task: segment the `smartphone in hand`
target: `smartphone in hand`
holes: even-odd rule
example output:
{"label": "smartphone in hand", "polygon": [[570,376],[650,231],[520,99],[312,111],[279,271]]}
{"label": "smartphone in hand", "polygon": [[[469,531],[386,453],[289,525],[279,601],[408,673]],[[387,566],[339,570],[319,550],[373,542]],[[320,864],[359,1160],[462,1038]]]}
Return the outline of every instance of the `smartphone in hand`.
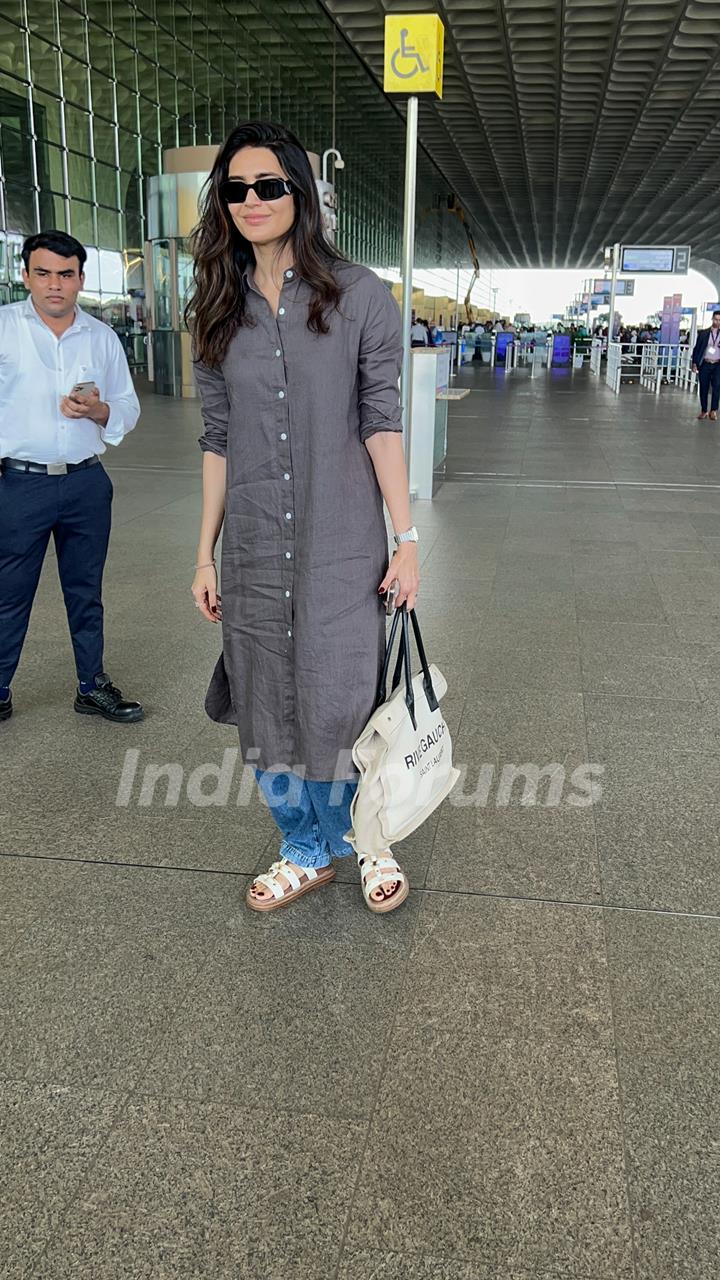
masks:
{"label": "smartphone in hand", "polygon": [[98,389],[95,381],[79,382],[74,385],[70,393],[71,396],[78,396],[82,398],[88,398],[94,394]]}
{"label": "smartphone in hand", "polygon": [[387,616],[392,616],[395,609],[395,603],[399,590],[399,584],[397,580],[393,580],[385,595],[385,607]]}

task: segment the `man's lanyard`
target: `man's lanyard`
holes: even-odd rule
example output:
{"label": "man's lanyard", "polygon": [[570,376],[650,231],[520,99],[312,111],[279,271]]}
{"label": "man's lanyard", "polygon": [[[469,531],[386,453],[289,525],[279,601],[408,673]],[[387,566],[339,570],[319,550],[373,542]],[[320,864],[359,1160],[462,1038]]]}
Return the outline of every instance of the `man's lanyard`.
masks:
{"label": "man's lanyard", "polygon": [[709,332],[708,341],[708,345],[712,346],[716,350],[720,341],[720,329],[716,330],[711,328]]}

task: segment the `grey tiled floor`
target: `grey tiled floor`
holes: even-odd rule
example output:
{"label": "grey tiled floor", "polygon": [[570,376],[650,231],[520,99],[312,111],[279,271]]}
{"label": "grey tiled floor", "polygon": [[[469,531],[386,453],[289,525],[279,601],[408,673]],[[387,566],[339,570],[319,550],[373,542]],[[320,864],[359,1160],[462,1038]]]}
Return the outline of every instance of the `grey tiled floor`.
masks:
{"label": "grey tiled floor", "polygon": [[[148,710],[144,724],[123,730],[73,716],[71,655],[53,561],[48,560],[15,693],[17,716],[0,730],[0,1274],[8,1280],[136,1280],[715,1280],[719,1272],[720,859],[718,853],[720,733],[720,435],[683,395],[625,389],[618,400],[584,374],[499,375],[475,368],[461,375],[472,394],[452,408],[448,478],[434,502],[415,506],[424,557],[420,613],[430,654],[448,675],[447,713],[463,778],[451,802],[398,850],[414,887],[407,905],[383,920],[363,909],[353,865],[341,864],[335,885],[272,917],[253,917],[242,906],[247,881],[277,847],[271,820],[255,798],[240,806],[234,731],[209,724],[201,703],[220,637],[197,617],[188,597],[199,509],[196,407],[146,396],[142,425],[109,462],[116,488],[115,528],[106,582],[108,670]],[[173,804],[170,777],[142,796],[144,769],[171,765],[196,795],[222,786],[222,761],[232,778],[228,804],[198,806],[184,786]],[[538,795],[506,772],[514,765],[539,770]]]}

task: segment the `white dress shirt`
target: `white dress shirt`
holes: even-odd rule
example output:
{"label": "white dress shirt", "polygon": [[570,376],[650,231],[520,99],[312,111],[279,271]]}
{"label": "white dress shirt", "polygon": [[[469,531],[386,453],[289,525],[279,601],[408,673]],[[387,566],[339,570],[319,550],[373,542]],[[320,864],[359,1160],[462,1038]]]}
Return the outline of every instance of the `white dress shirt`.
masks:
{"label": "white dress shirt", "polygon": [[[117,445],[135,425],[141,411],[122,346],[112,328],[76,307],[74,322],[58,339],[40,317],[29,296],[25,301],[0,307],[0,456],[49,464],[79,462],[95,454],[103,454],[108,444]],[[60,402],[78,382],[95,381],[102,400],[110,406],[108,422],[103,428],[89,418],[69,419],[61,413]]]}
{"label": "white dress shirt", "polygon": [[711,363],[717,363],[720,359],[720,330],[715,330],[711,328],[708,337],[708,341],[702,362]]}

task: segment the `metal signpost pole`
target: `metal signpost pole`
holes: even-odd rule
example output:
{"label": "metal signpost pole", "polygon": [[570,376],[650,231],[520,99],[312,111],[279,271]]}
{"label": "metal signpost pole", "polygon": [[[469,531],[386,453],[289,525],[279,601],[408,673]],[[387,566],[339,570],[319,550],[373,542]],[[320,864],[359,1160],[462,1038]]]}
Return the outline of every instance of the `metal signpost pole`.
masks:
{"label": "metal signpost pole", "polygon": [[418,121],[418,95],[424,93],[441,99],[443,80],[444,27],[438,15],[433,13],[394,13],[384,15],[384,91],[389,94],[398,94],[407,100],[402,275],[403,289],[402,300],[403,351],[400,394],[405,438],[405,449],[412,481],[412,413],[411,409],[413,365],[410,340],[415,234]]}
{"label": "metal signpost pole", "polygon": [[406,149],[404,206],[402,323],[403,329],[403,353],[401,383],[401,401],[406,441],[406,451],[409,456],[410,440],[410,401],[412,368],[411,361],[410,331],[412,320],[412,282],[414,259],[416,191],[418,111],[418,97],[410,96],[407,102]]}
{"label": "metal signpost pole", "polygon": [[620,244],[614,243],[612,250],[612,268],[610,302],[610,310],[608,328],[608,345],[614,340],[615,322],[615,309],[617,289],[617,280],[620,257]]}

